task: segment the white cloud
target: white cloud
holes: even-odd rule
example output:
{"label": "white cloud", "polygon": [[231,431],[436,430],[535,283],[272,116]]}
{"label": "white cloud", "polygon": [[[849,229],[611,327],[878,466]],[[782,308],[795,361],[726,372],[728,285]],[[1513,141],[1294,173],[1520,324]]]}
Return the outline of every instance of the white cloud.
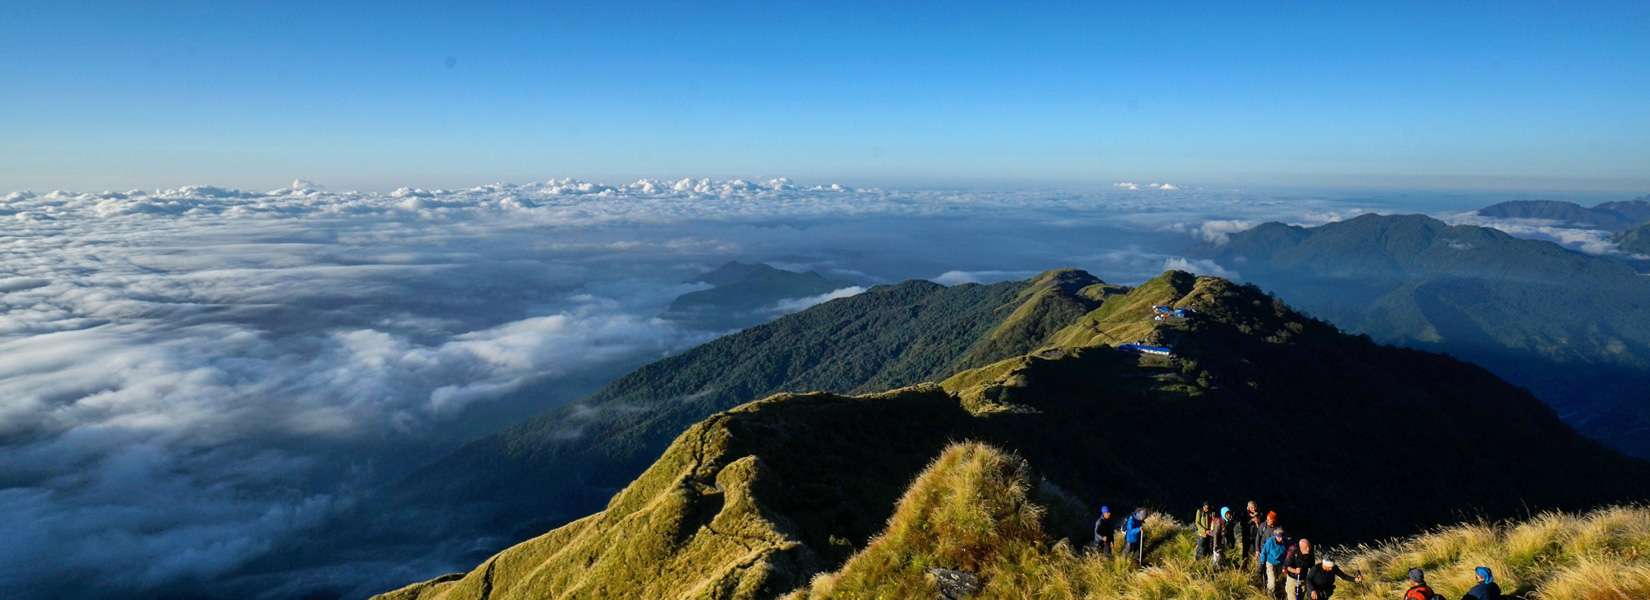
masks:
{"label": "white cloud", "polygon": [[1304,226],[1314,226],[1337,222],[1358,216],[1367,213],[1365,209],[1355,207],[1341,210],[1329,210],[1307,211],[1288,221],[1289,224]]}
{"label": "white cloud", "polygon": [[929,279],[933,282],[948,286],[973,283],[990,283],[1026,277],[1036,273],[1032,271],[1004,270],[981,270],[973,271],[951,270]]}
{"label": "white cloud", "polygon": [[1120,190],[1131,191],[1138,191],[1143,189],[1147,189],[1163,191],[1177,191],[1181,189],[1174,184],[1162,182],[1153,182],[1143,185],[1131,181],[1115,182],[1112,187]]}
{"label": "white cloud", "polygon": [[1221,246],[1229,241],[1230,235],[1253,228],[1257,223],[1253,221],[1241,219],[1212,219],[1193,225],[1182,223],[1173,223],[1164,228],[1171,231],[1184,232],[1202,241]]}
{"label": "white cloud", "polygon": [[1189,259],[1182,257],[1172,257],[1164,260],[1162,264],[1162,270],[1180,270],[1199,275],[1208,275],[1231,279],[1239,279],[1239,274],[1224,268],[1209,259]]}
{"label": "white cloud", "polygon": [[822,303],[832,300],[854,296],[864,292],[866,288],[859,286],[848,286],[815,296],[781,300],[772,308],[771,313],[786,314],[797,312]]}
{"label": "white cloud", "polygon": [[1620,254],[1610,231],[1572,227],[1556,221],[1543,219],[1503,219],[1483,216],[1473,212],[1444,215],[1438,218],[1453,225],[1469,225],[1494,228],[1516,237],[1551,241],[1574,250],[1597,255]]}

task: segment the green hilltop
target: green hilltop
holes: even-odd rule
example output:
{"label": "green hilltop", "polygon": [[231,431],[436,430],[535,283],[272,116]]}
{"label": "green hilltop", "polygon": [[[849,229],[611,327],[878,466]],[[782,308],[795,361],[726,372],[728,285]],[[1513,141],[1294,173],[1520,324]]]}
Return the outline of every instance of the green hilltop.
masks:
{"label": "green hilltop", "polygon": [[[601,510],[487,558],[471,571],[408,586],[381,596],[392,600],[437,599],[617,597],[769,598],[781,595],[867,597],[933,596],[929,567],[967,571],[991,590],[1028,590],[1069,584],[1068,597],[1133,589],[1169,590],[1203,576],[1188,569],[1125,585],[1082,572],[1087,559],[1071,551],[1069,539],[1083,539],[1088,508],[1099,502],[1187,511],[1202,497],[1259,498],[1284,510],[1287,524],[1333,542],[1363,542],[1453,521],[1462,509],[1501,519],[1531,508],[1578,508],[1645,497],[1650,468],[1576,435],[1535,398],[1477,368],[1442,356],[1379,345],[1306,317],[1253,287],[1173,271],[1131,290],[1098,291],[1076,273],[1059,272],[1035,280],[1046,288],[1072,289],[1098,306],[1037,344],[1027,353],[962,368],[944,380],[866,394],[783,393],[718,412],[688,427]],[[1173,345],[1174,357],[1136,355],[1095,337],[1103,333]],[[1151,320],[1153,303],[1192,308],[1187,319]],[[1224,590],[1216,573],[1191,589]],[[1172,536],[1160,541],[1154,557],[1176,554],[1162,545],[1186,543]],[[1021,305],[1039,294],[1004,288]],[[1003,318],[981,332],[1002,332]],[[1014,327],[1010,331],[1048,331],[1045,327]],[[1147,323],[1139,337],[1130,321]]]}

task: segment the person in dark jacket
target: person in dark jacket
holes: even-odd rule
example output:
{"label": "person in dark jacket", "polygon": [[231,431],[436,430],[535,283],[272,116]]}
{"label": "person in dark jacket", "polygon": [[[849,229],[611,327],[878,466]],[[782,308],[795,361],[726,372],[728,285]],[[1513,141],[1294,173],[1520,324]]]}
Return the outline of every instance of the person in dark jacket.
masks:
{"label": "person in dark jacket", "polygon": [[1253,500],[1246,502],[1246,514],[1242,515],[1238,527],[1233,529],[1238,541],[1233,550],[1240,552],[1238,563],[1240,568],[1244,568],[1252,564],[1253,559],[1263,543],[1270,535],[1269,531],[1261,532],[1263,515],[1259,513],[1258,504]]}
{"label": "person in dark jacket", "polygon": [[1498,600],[1502,599],[1500,587],[1495,583],[1492,571],[1486,566],[1479,566],[1474,569],[1478,583],[1463,596],[1462,600]]}
{"label": "person in dark jacket", "polygon": [[1108,507],[1103,505],[1100,509],[1100,515],[1093,526],[1094,544],[1100,553],[1108,556],[1112,553],[1114,536],[1119,525]]}
{"label": "person in dark jacket", "polygon": [[1193,527],[1198,536],[1194,552],[1194,560],[1200,560],[1212,551],[1212,541],[1209,533],[1211,521],[1214,517],[1214,513],[1211,502],[1206,500],[1194,515],[1193,520]]}
{"label": "person in dark jacket", "polygon": [[1335,590],[1337,579],[1356,582],[1362,582],[1363,578],[1359,576],[1352,576],[1339,569],[1330,558],[1325,557],[1307,573],[1304,581],[1308,600],[1330,600]]}
{"label": "person in dark jacket", "polygon": [[1285,592],[1288,600],[1302,600],[1304,588],[1304,579],[1312,567],[1318,564],[1312,549],[1310,541],[1304,537],[1297,541],[1297,547],[1291,550],[1284,563],[1286,576]]}
{"label": "person in dark jacket", "polygon": [[1208,527],[1209,553],[1213,564],[1218,567],[1230,542],[1229,528],[1230,524],[1228,520],[1231,510],[1227,507],[1222,507],[1218,513],[1210,519]]}

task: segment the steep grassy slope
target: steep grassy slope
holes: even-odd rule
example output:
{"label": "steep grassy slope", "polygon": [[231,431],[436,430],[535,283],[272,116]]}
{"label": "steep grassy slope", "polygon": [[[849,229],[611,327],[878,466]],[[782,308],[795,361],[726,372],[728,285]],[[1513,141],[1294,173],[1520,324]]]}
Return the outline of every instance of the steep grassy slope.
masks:
{"label": "steep grassy slope", "polygon": [[[1453,520],[1460,510],[1507,517],[1529,507],[1578,507],[1650,494],[1650,469],[1577,436],[1535,399],[1474,367],[1437,355],[1376,345],[1301,316],[1253,287],[1171,272],[1126,294],[1113,295],[1075,327],[1118,326],[1160,300],[1197,309],[1194,319],[1158,324],[1147,336],[1176,346],[1177,358],[1141,357],[1103,345],[1055,346],[958,373],[942,382],[869,395],[783,394],[719,413],[687,429],[656,462],[598,513],[506,550],[467,574],[409,586],[387,598],[642,597],[768,597],[806,585],[816,573],[836,569],[862,549],[858,564],[907,578],[927,565],[988,570],[998,548],[1017,557],[1081,533],[1081,508],[1101,501],[1187,511],[1203,496],[1256,497],[1289,510],[1291,526],[1324,532],[1319,539],[1351,541],[1394,535]],[[902,512],[963,529],[955,537],[887,521],[903,493]],[[819,592],[883,586],[881,576],[856,579],[850,569]],[[974,444],[947,453],[921,478],[923,467],[958,440],[976,440],[1017,454],[1010,460]],[[942,544],[922,552],[879,551],[871,539],[887,527],[889,544]],[[1529,473],[1542,473],[1542,485],[1530,485]]]}
{"label": "steep grassy slope", "polygon": [[1317,316],[1386,342],[1451,354],[1484,366],[1515,383],[1529,387],[1587,434],[1641,456],[1650,456],[1650,301],[1650,280],[1619,261],[1570,251],[1550,242],[1519,239],[1489,228],[1449,225],[1427,217],[1367,215],[1310,229],[1269,223],[1231,237],[1216,259]]}
{"label": "steep grassy slope", "polygon": [[614,491],[642,472],[684,428],[717,411],[782,391],[870,392],[912,384],[1026,352],[1044,343],[1044,338],[1094,307],[1109,287],[1081,271],[1052,271],[1029,281],[947,287],[922,280],[874,288],[860,295],[832,301],[658,361],[617,380],[586,399],[472,443],[409,478],[396,493],[398,504],[425,507],[474,521],[452,536],[497,535],[518,540],[598,509]]}

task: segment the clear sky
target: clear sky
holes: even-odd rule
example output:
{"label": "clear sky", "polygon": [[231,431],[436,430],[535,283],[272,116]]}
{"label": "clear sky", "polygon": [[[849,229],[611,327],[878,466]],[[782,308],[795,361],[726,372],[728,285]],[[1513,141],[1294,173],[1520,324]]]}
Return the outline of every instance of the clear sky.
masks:
{"label": "clear sky", "polygon": [[0,190],[149,188],[201,182],[261,189],[303,177],[337,188],[464,185],[570,176],[610,181],[640,176],[789,176],[801,181],[1098,183],[1126,179],[1229,183],[1509,186],[1650,191],[1650,2],[1448,2],[1292,3],[1278,6],[1177,4],[1156,9],[1098,5],[945,2],[559,3],[387,3],[347,7],[305,2],[91,3],[13,1],[0,3]]}

